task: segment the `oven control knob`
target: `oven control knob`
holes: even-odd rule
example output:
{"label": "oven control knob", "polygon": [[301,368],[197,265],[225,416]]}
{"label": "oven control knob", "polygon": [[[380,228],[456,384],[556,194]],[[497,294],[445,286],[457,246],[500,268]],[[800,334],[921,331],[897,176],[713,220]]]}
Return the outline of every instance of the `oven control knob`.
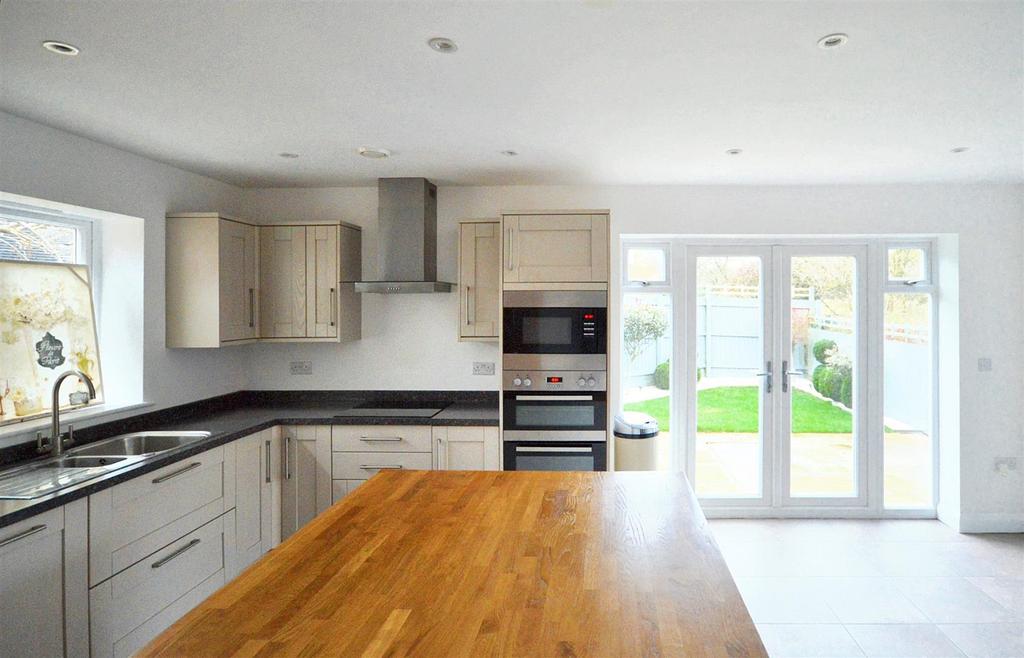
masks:
{"label": "oven control knob", "polygon": [[521,386],[523,383],[522,379],[518,377],[515,377],[512,382],[514,386]]}
{"label": "oven control knob", "polygon": [[596,384],[596,379],[592,377],[589,377],[586,383],[590,387],[594,387]]}
{"label": "oven control knob", "polygon": [[577,380],[576,384],[581,387],[585,385],[587,383],[585,379],[581,377]]}
{"label": "oven control knob", "polygon": [[531,386],[532,384],[532,380],[528,377],[523,380],[523,385],[527,387]]}

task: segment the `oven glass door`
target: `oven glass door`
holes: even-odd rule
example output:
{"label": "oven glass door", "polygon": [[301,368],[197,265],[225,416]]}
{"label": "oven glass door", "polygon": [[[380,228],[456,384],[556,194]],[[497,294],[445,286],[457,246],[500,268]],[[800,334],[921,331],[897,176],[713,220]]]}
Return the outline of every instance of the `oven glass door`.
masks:
{"label": "oven glass door", "polygon": [[509,354],[604,354],[605,337],[606,309],[556,308],[514,308],[505,308],[503,322],[504,352]]}
{"label": "oven glass door", "polygon": [[530,393],[506,392],[504,396],[504,426],[506,430],[565,430],[606,431],[606,392],[578,393],[574,392],[534,394]]}
{"label": "oven glass door", "polygon": [[523,442],[507,442],[505,446],[505,458],[506,470],[524,471],[606,471],[606,447],[604,442],[563,444]]}

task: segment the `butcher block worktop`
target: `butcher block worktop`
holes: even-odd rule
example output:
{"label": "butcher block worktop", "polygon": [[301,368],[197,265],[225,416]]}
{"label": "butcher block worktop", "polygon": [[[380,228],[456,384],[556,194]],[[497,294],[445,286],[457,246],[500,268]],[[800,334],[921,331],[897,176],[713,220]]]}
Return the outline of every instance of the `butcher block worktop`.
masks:
{"label": "butcher block worktop", "polygon": [[383,471],[338,503],[176,623],[139,654],[145,656],[312,655],[363,656],[763,656],[767,655],[688,483],[682,474],[658,473]]}

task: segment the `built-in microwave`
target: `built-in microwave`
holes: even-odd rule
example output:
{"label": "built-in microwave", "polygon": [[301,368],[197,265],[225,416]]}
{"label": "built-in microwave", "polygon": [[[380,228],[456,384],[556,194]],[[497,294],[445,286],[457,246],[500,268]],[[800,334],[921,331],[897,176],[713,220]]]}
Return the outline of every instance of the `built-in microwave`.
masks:
{"label": "built-in microwave", "polygon": [[606,355],[607,295],[605,291],[505,291],[503,303],[503,354],[511,356],[520,355]]}

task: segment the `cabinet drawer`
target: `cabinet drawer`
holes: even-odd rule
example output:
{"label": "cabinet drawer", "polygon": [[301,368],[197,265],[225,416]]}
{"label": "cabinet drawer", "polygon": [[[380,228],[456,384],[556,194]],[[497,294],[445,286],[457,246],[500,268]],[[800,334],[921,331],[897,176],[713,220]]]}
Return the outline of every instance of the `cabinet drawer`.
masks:
{"label": "cabinet drawer", "polygon": [[432,455],[428,453],[370,452],[355,452],[332,454],[332,474],[333,479],[352,480],[364,480],[370,478],[380,470],[391,468],[397,468],[413,470],[432,470]]}
{"label": "cabinet drawer", "polygon": [[357,487],[365,482],[367,480],[332,480],[332,504],[337,502],[353,491]]}
{"label": "cabinet drawer", "polygon": [[90,528],[90,584],[95,585],[220,515],[233,506],[233,460],[230,469],[225,468],[224,449],[220,447],[187,458],[89,497]]}
{"label": "cabinet drawer", "polygon": [[368,426],[333,426],[332,431],[332,450],[336,452],[431,452],[431,432],[429,426],[400,426],[370,425]]}
{"label": "cabinet drawer", "polygon": [[[224,517],[219,517],[153,553],[90,591],[93,649],[93,656],[110,656],[120,641],[130,635],[134,637],[132,644],[145,643],[178,618],[171,619],[165,614],[161,618],[164,623],[148,624],[150,620],[220,572],[223,581],[224,559]],[[150,637],[140,637],[135,631],[145,625]]]}

